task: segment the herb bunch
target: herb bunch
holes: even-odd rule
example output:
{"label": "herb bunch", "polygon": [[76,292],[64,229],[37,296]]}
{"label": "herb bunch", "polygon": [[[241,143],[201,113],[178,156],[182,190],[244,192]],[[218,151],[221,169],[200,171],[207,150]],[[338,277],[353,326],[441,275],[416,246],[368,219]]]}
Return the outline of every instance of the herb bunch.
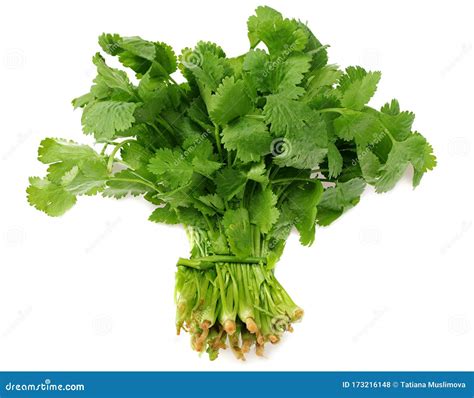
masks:
{"label": "herb bunch", "polygon": [[[92,58],[98,73],[89,92],[73,100],[74,108],[82,108],[83,133],[93,136],[101,150],[63,139],[47,138],[40,143],[39,160],[48,166],[46,178],[32,177],[27,191],[29,203],[50,216],[60,216],[75,204],[78,196],[98,194],[119,199],[129,195],[140,196],[157,207],[149,217],[152,222],[184,225],[191,244],[191,258],[179,258],[176,279],[177,330],[187,330],[191,335],[193,348],[200,352],[208,351],[211,360],[228,344],[239,359],[255,344],[257,354],[262,354],[265,342],[276,343],[304,314],[274,276],[274,267],[282,254],[287,239],[293,227],[298,231],[302,245],[312,245],[317,224],[327,226],[357,203],[367,184],[374,185],[376,192],[386,192],[395,186],[410,164],[413,168],[413,186],[418,185],[424,173],[437,165],[432,149],[423,136],[412,129],[415,114],[401,109],[395,99],[376,110],[367,105],[376,90],[381,74],[353,66],[342,70],[328,62],[327,50],[301,21],[285,18],[270,7],[259,7],[248,21],[249,52],[236,57],[227,57],[222,48],[211,42],[198,42],[194,48],[185,48],[178,57],[168,44],[104,33],[98,39],[104,53],[117,58],[126,70],[111,68],[99,52]],[[184,78],[183,84],[176,82],[173,77],[178,70]],[[136,85],[129,78],[130,69],[136,75]]]}

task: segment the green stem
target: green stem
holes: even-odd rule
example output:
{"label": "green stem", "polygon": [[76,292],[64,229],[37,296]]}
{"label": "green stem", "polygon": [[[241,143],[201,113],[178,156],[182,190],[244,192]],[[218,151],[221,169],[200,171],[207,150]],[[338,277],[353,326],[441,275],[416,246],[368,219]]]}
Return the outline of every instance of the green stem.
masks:
{"label": "green stem", "polygon": [[157,122],[163,127],[167,130],[171,137],[171,141],[167,140],[172,144],[173,147],[175,143],[176,145],[175,137],[175,133],[172,126],[164,119],[161,116],[157,115],[156,118]]}
{"label": "green stem", "polygon": [[316,112],[321,113],[327,113],[329,112],[343,114],[348,110],[345,108],[324,108],[326,109],[322,109],[316,110]]}
{"label": "green stem", "polygon": [[109,156],[107,165],[107,169],[109,173],[112,171],[113,164],[115,157],[115,156],[122,146],[123,147],[125,144],[136,141],[132,139],[127,139],[117,144]]}
{"label": "green stem", "polygon": [[292,183],[290,182],[297,181],[311,182],[315,183],[319,181],[327,181],[327,180],[316,178],[318,179],[304,178],[283,178],[281,179],[277,179],[272,181],[273,184]]}
{"label": "green stem", "polygon": [[156,186],[148,182],[142,180],[136,179],[123,178],[119,177],[113,177],[115,178],[111,178],[107,181],[117,181],[135,183],[139,183],[149,187],[150,188],[157,192],[160,192]]}
{"label": "green stem", "polygon": [[110,143],[105,143],[100,153],[101,156],[104,156],[105,154],[105,152],[109,144]]}
{"label": "green stem", "polygon": [[222,164],[224,160],[223,156],[223,153],[221,145],[220,137],[219,126],[217,125],[215,125],[215,132],[214,130],[215,136],[216,144],[221,162]]}
{"label": "green stem", "polygon": [[228,255],[214,255],[210,256],[205,256],[191,259],[179,258],[176,266],[185,266],[197,269],[206,269],[214,267],[215,263],[232,263],[251,264],[255,264],[266,263],[266,258],[260,257],[240,257]]}

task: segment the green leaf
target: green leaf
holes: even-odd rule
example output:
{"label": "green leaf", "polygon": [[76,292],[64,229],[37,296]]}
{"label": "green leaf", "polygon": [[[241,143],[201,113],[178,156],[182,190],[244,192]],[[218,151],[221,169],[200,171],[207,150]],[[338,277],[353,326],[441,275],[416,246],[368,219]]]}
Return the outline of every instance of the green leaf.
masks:
{"label": "green leaf", "polygon": [[196,172],[206,177],[211,178],[214,173],[222,167],[222,163],[201,158],[197,157],[192,160],[192,164]]}
{"label": "green leaf", "polygon": [[134,114],[137,104],[133,103],[114,101],[103,101],[90,104],[83,110],[82,121],[84,133],[89,134],[94,134],[97,141],[105,141],[113,139],[116,133],[123,131],[131,127],[133,122],[135,121]]}
{"label": "green leaf", "polygon": [[261,42],[265,43],[270,53],[274,55],[284,54],[295,51],[301,51],[305,48],[308,41],[308,36],[306,30],[301,27],[298,22],[294,20],[284,19],[280,13],[270,7],[262,6],[256,9],[256,15],[249,18],[247,23],[248,29],[248,35],[251,47],[254,48]]}
{"label": "green leaf", "polygon": [[374,184],[378,177],[380,172],[381,164],[377,156],[367,148],[358,148],[358,159],[362,174],[365,180],[370,184]]}
{"label": "green leaf", "polygon": [[245,90],[245,83],[241,80],[235,81],[233,77],[226,77],[218,88],[216,94],[212,96],[210,103],[209,112],[212,120],[217,124],[222,126],[226,124],[230,121],[249,112],[252,106],[252,103]]}
{"label": "green leaf", "polygon": [[328,145],[328,150],[327,155],[328,159],[329,177],[337,177],[341,173],[343,165],[343,158],[336,145],[332,142],[328,142],[327,147]]}
{"label": "green leaf", "polygon": [[189,48],[183,49],[180,58],[182,68],[189,70],[195,78],[203,96],[208,95],[212,92],[216,91],[222,80],[226,74],[226,62],[222,50],[212,43],[199,42],[194,50]]}
{"label": "green leaf", "polygon": [[269,64],[270,60],[268,55],[265,51],[259,49],[251,50],[245,55],[243,63],[244,80],[252,93],[255,98],[258,92],[263,93],[268,93],[270,90],[270,78],[269,76],[272,69]]}
{"label": "green leaf", "polygon": [[251,223],[257,225],[259,228],[261,233],[265,234],[268,233],[279,217],[279,211],[276,206],[278,197],[273,193],[271,189],[268,188],[264,190],[260,190],[256,193],[254,195],[251,200],[249,210],[250,219]]}
{"label": "green leaf", "polygon": [[346,182],[339,182],[334,187],[330,187],[325,190],[319,203],[317,216],[318,224],[325,226],[328,225],[350,208],[356,205],[359,201],[360,197],[364,190],[365,186],[365,181],[359,178],[355,178]]}
{"label": "green leaf", "polygon": [[398,101],[392,100],[390,104],[385,104],[381,109],[381,111],[378,115],[380,121],[387,129],[394,138],[398,141],[402,141],[408,138],[411,132],[412,127],[415,117],[415,115],[411,112],[404,111],[400,113]]}
{"label": "green leaf", "polygon": [[424,137],[417,133],[412,135],[404,141],[400,142],[394,142],[385,164],[381,167],[380,174],[380,178],[376,181],[375,186],[377,192],[385,192],[393,188],[403,175],[409,163],[413,165],[415,172],[412,185],[416,186],[425,172],[434,168],[436,164],[436,159],[432,154],[432,149]]}
{"label": "green leaf", "polygon": [[230,200],[231,199],[238,194],[242,192],[247,180],[246,175],[240,171],[232,168],[224,168],[222,171],[218,172],[215,179],[217,194],[226,200]]}
{"label": "green leaf", "polygon": [[47,179],[43,179],[36,177],[31,177],[29,180],[30,184],[27,191],[28,202],[37,209],[44,212],[50,216],[59,216],[63,214],[73,206],[76,202],[76,196],[70,193],[63,187],[51,182]]}
{"label": "green leaf", "polygon": [[305,121],[312,119],[313,114],[310,108],[305,104],[299,101],[289,98],[284,94],[272,94],[268,96],[263,110],[263,114],[267,123],[271,124],[270,131],[276,135],[284,135],[291,131],[296,131],[303,128]]}
{"label": "green leaf", "polygon": [[318,179],[313,182],[309,182],[302,184],[298,184],[294,183],[288,194],[286,203],[293,215],[294,219],[294,224],[300,235],[300,242],[304,245],[311,245],[314,241],[315,229],[317,210],[317,206],[323,193],[323,188],[321,183]]}
{"label": "green leaf", "polygon": [[193,174],[193,168],[192,164],[188,162],[185,155],[180,151],[168,149],[159,149],[156,153],[150,160],[148,167],[148,170],[160,178],[162,182],[172,188],[176,188],[180,186],[185,185],[190,181]]}
{"label": "green leaf", "polygon": [[248,210],[244,208],[239,208],[235,210],[231,209],[226,211],[222,220],[222,223],[224,227],[228,242],[233,254],[238,256],[247,257],[251,255],[253,251],[253,243],[250,226]]}
{"label": "green leaf", "polygon": [[336,65],[327,65],[320,69],[317,69],[311,72],[309,77],[306,89],[306,97],[308,101],[310,101],[320,94],[323,88],[334,85],[342,76],[342,72],[338,69]]}
{"label": "green leaf", "polygon": [[432,171],[437,164],[437,159],[433,153],[433,149],[432,147],[421,134],[417,133],[413,133],[420,141],[419,145],[422,149],[412,155],[410,160],[414,168],[414,173],[412,182],[414,187],[418,186],[424,174],[431,169]]}
{"label": "green leaf", "polygon": [[269,153],[270,154],[272,138],[263,121],[249,117],[241,117],[236,121],[226,126],[222,132],[222,142],[227,150],[235,150],[238,158],[244,162],[254,162],[259,161],[261,157]]}
{"label": "green leaf", "polygon": [[219,195],[215,194],[208,194],[210,195],[201,196],[200,195],[198,199],[204,204],[209,207],[213,208],[218,211],[223,211],[224,209],[224,203],[222,199]]}
{"label": "green leaf", "polygon": [[149,217],[149,221],[150,221],[158,223],[173,224],[178,224],[178,217],[175,210],[171,208],[169,204],[168,204],[163,207],[159,207],[155,209]]}
{"label": "green leaf", "polygon": [[209,178],[218,170],[222,167],[222,163],[216,161],[218,157],[213,152],[213,147],[211,142],[206,138],[207,134],[203,134],[197,137],[190,137],[183,143],[183,147],[185,150],[184,154],[190,161],[194,169],[194,171]]}
{"label": "green leaf", "polygon": [[153,190],[150,187],[144,184],[139,176],[131,170],[122,170],[114,175],[112,178],[107,181],[107,186],[103,192],[103,197],[113,197],[117,199],[123,198],[129,195],[135,196],[143,195]]}
{"label": "green leaf", "polygon": [[325,158],[328,151],[327,146],[328,144],[326,126],[324,120],[315,114],[312,119],[305,125],[299,129],[292,129],[286,135],[281,144],[283,150],[280,154],[278,149],[279,141],[275,140],[272,152],[274,155],[274,162],[280,166],[292,167],[300,169],[309,169],[316,168]]}
{"label": "green leaf", "polygon": [[[38,158],[42,163],[49,164],[47,177],[32,190],[39,189],[43,190],[37,193],[51,194],[51,209],[55,207],[53,193],[58,191],[58,201],[70,196],[60,193],[64,191],[73,196],[82,195],[93,195],[102,190],[109,176],[105,159],[99,155],[91,148],[85,145],[80,145],[72,141],[68,141],[59,139],[47,138],[41,142],[38,152]],[[54,212],[54,210],[45,210],[47,213]]]}
{"label": "green leaf", "polygon": [[355,139],[359,145],[365,146],[369,143],[372,143],[383,130],[383,127],[377,119],[371,114],[360,112],[348,112],[336,118],[333,122],[335,133],[338,137],[348,141]]}
{"label": "green leaf", "polygon": [[284,62],[276,62],[277,66],[272,68],[269,77],[272,93],[284,93],[287,98],[296,99],[304,93],[304,88],[298,86],[302,81],[306,72],[310,69],[311,57],[305,54],[293,54],[287,58]]}
{"label": "green leaf", "polygon": [[247,178],[250,180],[258,182],[264,187],[268,184],[269,181],[266,168],[265,169],[265,164],[266,163],[262,162],[257,164],[251,166],[251,167],[247,173]]}
{"label": "green leaf", "polygon": [[149,70],[152,77],[163,79],[167,77],[176,70],[177,64],[176,57],[171,47],[162,42],[149,42],[137,36],[131,37],[122,37],[116,34],[104,34],[99,37],[99,43],[104,51],[112,55],[117,55],[121,64],[134,70],[139,78],[143,76]]}
{"label": "green leaf", "polygon": [[42,163],[47,164],[64,161],[69,161],[78,162],[86,160],[95,160],[100,159],[98,155],[90,146],[78,144],[76,142],[68,140],[50,138],[46,138],[41,141],[38,151],[38,158]]}
{"label": "green leaf", "polygon": [[149,161],[152,156],[152,152],[150,150],[136,142],[130,142],[121,147],[121,157],[124,162],[133,169],[143,169],[147,166]]}
{"label": "green leaf", "polygon": [[135,95],[133,85],[131,84],[127,75],[124,71],[112,68],[106,65],[104,58],[98,53],[93,57],[93,64],[97,66],[98,77],[94,81],[98,84],[104,84],[111,89],[121,91],[132,99]]}
{"label": "green leaf", "polygon": [[346,74],[340,80],[339,90],[341,91],[341,103],[343,107],[358,110],[362,109],[369,101],[374,94],[377,88],[377,85],[381,77],[381,72],[366,72],[363,68],[357,67],[350,67],[346,69]]}

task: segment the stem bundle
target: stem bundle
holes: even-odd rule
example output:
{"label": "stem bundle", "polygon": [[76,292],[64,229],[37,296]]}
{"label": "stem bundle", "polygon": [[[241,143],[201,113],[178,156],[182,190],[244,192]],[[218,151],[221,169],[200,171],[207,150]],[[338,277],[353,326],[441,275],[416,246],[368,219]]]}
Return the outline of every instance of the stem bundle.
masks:
{"label": "stem bundle", "polygon": [[301,320],[304,311],[296,305],[275,277],[273,271],[267,269],[263,264],[227,263],[215,263],[214,267],[202,270],[182,265],[177,265],[175,299],[177,308],[176,319],[177,334],[183,329],[191,334],[192,348],[199,352],[207,352],[211,360],[216,359],[220,349],[225,349],[229,345],[237,359],[245,359],[244,354],[249,352],[251,347],[255,345],[257,355],[263,355],[264,343],[269,342],[274,344],[280,341],[281,335],[286,331],[292,331],[291,323]]}

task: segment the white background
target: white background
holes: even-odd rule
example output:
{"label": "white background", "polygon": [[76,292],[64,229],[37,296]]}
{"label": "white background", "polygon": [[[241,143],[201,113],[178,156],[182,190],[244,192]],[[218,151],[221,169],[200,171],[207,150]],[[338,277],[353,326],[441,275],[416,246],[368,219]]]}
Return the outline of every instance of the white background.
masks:
{"label": "white background", "polygon": [[64,1],[2,1],[0,5],[0,370],[434,370],[473,370],[474,362],[473,160],[474,31],[469,1],[430,2],[330,1],[265,1],[288,16],[304,19],[322,42],[330,45],[330,61],[344,67],[355,63],[384,73],[372,105],[378,107],[395,96],[404,108],[416,112],[415,127],[433,144],[439,164],[414,191],[409,184],[409,175],[390,194],[376,195],[368,188],[358,206],[328,228],[319,230],[313,248],[300,247],[296,235],[292,235],[276,274],[296,301],[306,309],[305,320],[278,345],[267,350],[264,360],[250,355],[246,363],[236,362],[230,352],[225,352],[214,363],[190,350],[188,335],[175,336],[173,293],[176,258],[187,255],[188,248],[184,230],[148,223],[151,206],[140,199],[113,200],[97,197],[81,198],[77,206],[62,218],[52,219],[28,206],[25,196],[28,175],[42,175],[45,169],[36,159],[37,146],[44,136],[65,137],[89,144],[90,138],[81,135],[80,112],[73,112],[69,100],[87,91],[95,74],[90,57],[99,49],[96,36],[105,31],[165,41],[178,50],[201,39],[217,41],[231,57],[247,50],[246,20],[260,2],[104,1],[62,2]]}

